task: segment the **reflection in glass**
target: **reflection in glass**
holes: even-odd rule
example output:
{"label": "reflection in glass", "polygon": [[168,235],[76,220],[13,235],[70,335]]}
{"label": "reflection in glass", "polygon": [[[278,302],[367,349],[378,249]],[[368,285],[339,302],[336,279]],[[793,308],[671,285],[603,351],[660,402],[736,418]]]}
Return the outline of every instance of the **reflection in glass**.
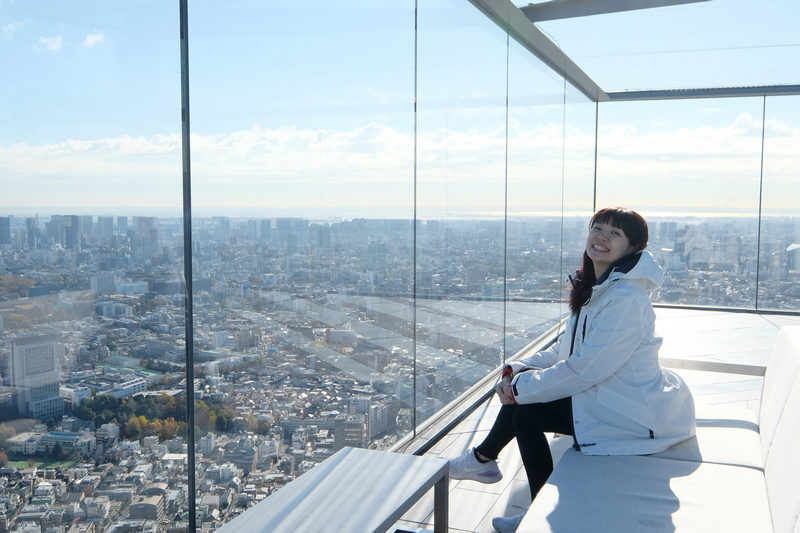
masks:
{"label": "reflection in glass", "polygon": [[564,310],[561,304],[562,270],[561,255],[565,220],[562,213],[564,203],[563,188],[565,144],[565,114],[564,81],[537,61],[515,41],[511,41],[509,55],[508,94],[507,191],[506,309],[504,359],[511,357],[558,322]]}
{"label": "reflection in glass", "polygon": [[[224,11],[212,2],[192,4],[192,123],[195,348],[198,385],[195,405],[198,429],[197,476],[199,510],[214,504],[209,495],[233,494],[213,514],[201,516],[204,526],[229,520],[346,446],[386,449],[414,428],[415,391],[414,358],[427,355],[413,346],[413,307],[414,2],[377,5],[366,0],[336,7],[320,2],[295,7],[251,2]],[[231,490],[231,479],[247,482],[253,490]]]}
{"label": "reflection in glass", "polygon": [[504,338],[503,311],[505,226],[505,176],[507,39],[503,32],[470,5],[447,2],[422,2],[419,9],[418,56],[416,194],[416,285],[417,425],[449,403],[500,364]]}
{"label": "reflection in glass", "polygon": [[796,310],[800,307],[800,294],[798,280],[800,273],[800,220],[797,207],[800,200],[800,178],[797,162],[800,155],[800,117],[797,113],[798,96],[786,97],[768,97],[765,103],[766,118],[765,123],[764,156],[761,229],[759,259],[758,309],[771,309]]}
{"label": "reflection in glass", "polygon": [[665,303],[754,308],[757,271],[758,212],[761,153],[761,98],[716,99],[711,107],[707,100],[691,100],[619,103],[601,107],[598,137],[597,206],[623,205],[642,212],[650,227],[650,249],[667,273],[657,300]]}

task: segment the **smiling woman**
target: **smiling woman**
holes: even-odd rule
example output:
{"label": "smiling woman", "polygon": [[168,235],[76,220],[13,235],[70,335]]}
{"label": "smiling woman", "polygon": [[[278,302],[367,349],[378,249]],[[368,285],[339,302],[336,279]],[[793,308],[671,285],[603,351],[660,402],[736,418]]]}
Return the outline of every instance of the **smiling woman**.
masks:
{"label": "smiling woman", "polygon": [[[695,432],[694,402],[690,392],[679,376],[658,366],[658,353],[662,338],[655,336],[655,315],[648,295],[662,284],[664,274],[652,255],[645,251],[648,237],[647,224],[639,214],[625,208],[607,208],[599,211],[592,217],[582,268],[574,277],[570,301],[572,311],[563,336],[552,346],[524,359],[511,362],[504,367],[496,391],[503,406],[484,441],[451,461],[450,476],[455,479],[470,479],[484,483],[494,483],[503,478],[495,460],[508,443],[516,438],[534,499],[552,471],[553,464],[545,431],[573,435],[575,447],[587,455],[644,455],[662,451],[693,436]],[[514,532],[524,515],[509,518],[497,517],[492,524],[501,532]]]}
{"label": "smiling woman", "polygon": [[586,251],[593,263],[595,273],[600,272],[601,276],[612,264],[622,257],[631,253],[634,251],[629,240],[621,229],[610,224],[599,222],[595,222],[591,227],[587,244]]}
{"label": "smiling woman", "polygon": [[598,211],[592,219],[585,252],[593,264],[595,276],[599,278],[605,273],[612,264],[625,256],[645,248],[648,242],[648,227],[642,216],[633,211],[622,208],[608,208]]}

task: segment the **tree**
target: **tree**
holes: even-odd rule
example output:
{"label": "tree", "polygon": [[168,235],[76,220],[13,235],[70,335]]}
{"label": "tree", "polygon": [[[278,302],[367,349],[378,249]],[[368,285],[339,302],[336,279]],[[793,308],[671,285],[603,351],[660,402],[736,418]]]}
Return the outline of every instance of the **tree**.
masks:
{"label": "tree", "polygon": [[27,297],[27,289],[34,286],[35,282],[31,279],[6,275],[0,275],[0,296],[12,293],[15,293],[22,298]]}
{"label": "tree", "polygon": [[0,424],[0,448],[5,449],[7,439],[8,439],[16,435],[16,431],[13,427],[7,426],[4,424]]}
{"label": "tree", "polygon": [[0,467],[5,466],[8,462],[8,458],[4,450],[0,450]]}
{"label": "tree", "polygon": [[179,429],[179,423],[173,418],[171,417],[163,421],[160,436],[161,441],[171,439],[178,433]]}
{"label": "tree", "polygon": [[29,319],[23,315],[18,313],[10,313],[7,318],[5,323],[5,327],[9,330],[13,330],[30,328],[33,322]]}
{"label": "tree", "polygon": [[131,417],[126,424],[124,430],[126,438],[137,439],[145,432],[148,426],[148,420],[144,415],[136,417]]}
{"label": "tree", "polygon": [[85,403],[87,402],[82,402],[80,406],[74,413],[76,417],[82,420],[93,420],[96,415],[92,409]]}

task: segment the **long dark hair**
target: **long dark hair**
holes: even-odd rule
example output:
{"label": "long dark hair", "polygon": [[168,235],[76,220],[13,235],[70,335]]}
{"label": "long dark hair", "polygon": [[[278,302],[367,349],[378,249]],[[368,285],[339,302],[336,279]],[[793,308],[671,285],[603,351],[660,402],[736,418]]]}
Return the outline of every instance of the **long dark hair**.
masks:
{"label": "long dark hair", "polygon": [[[629,240],[631,245],[634,249],[633,253],[643,250],[647,247],[649,235],[648,227],[644,218],[634,211],[626,208],[617,207],[615,208],[605,208],[596,212],[590,221],[589,229],[596,223],[604,223],[621,229]],[[569,306],[572,313],[577,314],[582,306],[586,303],[591,295],[592,289],[597,282],[593,263],[584,249],[581,268],[572,282],[572,287],[569,298]]]}

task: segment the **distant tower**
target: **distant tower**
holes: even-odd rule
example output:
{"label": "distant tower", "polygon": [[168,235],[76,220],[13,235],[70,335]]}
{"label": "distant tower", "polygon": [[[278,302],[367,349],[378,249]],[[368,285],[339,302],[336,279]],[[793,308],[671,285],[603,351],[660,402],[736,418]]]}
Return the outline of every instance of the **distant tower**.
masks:
{"label": "distant tower", "polygon": [[261,237],[261,241],[269,241],[271,236],[271,219],[263,219],[260,221],[261,229],[260,233]]}
{"label": "distant tower", "polygon": [[114,231],[114,216],[98,216],[98,235],[108,236],[112,235]]}
{"label": "distant tower", "polygon": [[26,218],[26,239],[27,249],[32,250],[38,248],[39,231],[37,218],[31,217]]}
{"label": "distant tower", "polygon": [[64,240],[65,248],[72,249],[79,245],[80,245],[80,217],[76,215],[65,215],[63,217],[65,236]]}
{"label": "distant tower", "polygon": [[800,244],[793,243],[786,249],[787,255],[787,270],[792,271],[800,271]]}
{"label": "distant tower", "polygon": [[50,221],[45,223],[45,231],[48,239],[51,244],[64,244],[66,233],[64,222],[64,217],[60,215],[51,215]]}
{"label": "distant tower", "polygon": [[11,385],[16,389],[15,394],[16,404],[21,416],[27,416],[41,420],[60,415],[64,413],[64,401],[59,392],[59,376],[61,368],[58,355],[59,347],[55,335],[40,335],[35,337],[19,338],[12,340],[10,365]]}
{"label": "distant tower", "polygon": [[0,245],[7,244],[5,245],[11,244],[11,234],[10,227],[11,219],[10,215],[5,217],[0,217]]}
{"label": "distant tower", "polygon": [[80,215],[80,234],[90,236],[94,234],[93,223],[93,215]]}

